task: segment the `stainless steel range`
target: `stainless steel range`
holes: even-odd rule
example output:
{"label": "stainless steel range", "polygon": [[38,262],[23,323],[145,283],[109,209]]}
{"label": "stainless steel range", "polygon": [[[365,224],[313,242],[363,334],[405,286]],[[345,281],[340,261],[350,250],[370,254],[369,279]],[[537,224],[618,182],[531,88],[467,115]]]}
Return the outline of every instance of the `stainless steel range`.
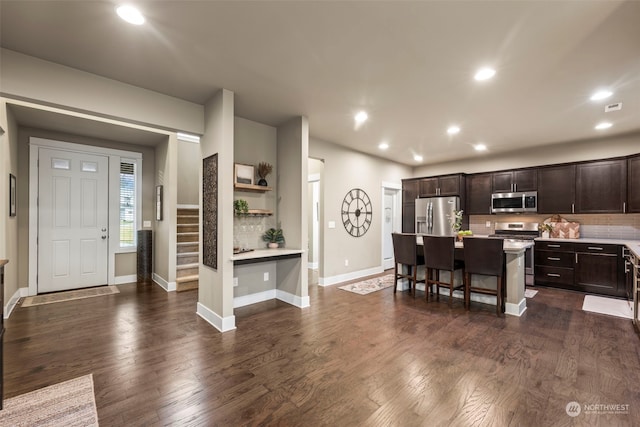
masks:
{"label": "stainless steel range", "polygon": [[[512,241],[531,241],[540,236],[538,228],[539,223],[515,222],[495,222],[495,234],[490,235],[490,237],[497,237]],[[534,255],[533,246],[525,251],[525,284],[532,287],[535,283],[534,276]]]}

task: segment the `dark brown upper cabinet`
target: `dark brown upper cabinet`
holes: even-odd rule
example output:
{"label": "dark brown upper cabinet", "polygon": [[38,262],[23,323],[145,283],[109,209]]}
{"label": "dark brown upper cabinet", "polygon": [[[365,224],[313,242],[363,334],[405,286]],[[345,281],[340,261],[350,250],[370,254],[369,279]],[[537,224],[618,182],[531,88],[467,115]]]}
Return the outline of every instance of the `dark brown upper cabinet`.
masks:
{"label": "dark brown upper cabinet", "polygon": [[625,211],[632,213],[640,213],[640,155],[636,155],[628,159],[628,177],[627,210]]}
{"label": "dark brown upper cabinet", "polygon": [[491,214],[492,173],[481,173],[479,174],[468,175],[466,178],[466,198],[465,213],[469,215],[482,215]]}
{"label": "dark brown upper cabinet", "polygon": [[538,213],[545,214],[553,214],[574,213],[575,196],[576,168],[575,164],[566,165],[543,167],[539,168],[537,173],[538,179]]}
{"label": "dark brown upper cabinet", "polygon": [[499,192],[534,191],[537,189],[537,173],[536,169],[524,169],[520,170],[514,170],[510,171],[494,172],[492,178],[492,186],[493,192]]}
{"label": "dark brown upper cabinet", "polygon": [[576,190],[575,213],[621,213],[626,210],[627,180],[627,159],[622,159],[609,160],[581,163],[576,165]]}
{"label": "dark brown upper cabinet", "polygon": [[415,232],[415,200],[418,196],[419,186],[419,180],[415,179],[402,180],[402,231],[406,233],[411,233]]}
{"label": "dark brown upper cabinet", "polygon": [[447,175],[420,179],[419,184],[419,196],[422,197],[445,196],[459,196],[463,194],[464,180],[464,174],[455,174],[453,175]]}
{"label": "dark brown upper cabinet", "polygon": [[409,202],[413,203],[418,196],[418,187],[419,181],[416,179],[409,179],[405,180],[402,180],[402,200],[404,204]]}

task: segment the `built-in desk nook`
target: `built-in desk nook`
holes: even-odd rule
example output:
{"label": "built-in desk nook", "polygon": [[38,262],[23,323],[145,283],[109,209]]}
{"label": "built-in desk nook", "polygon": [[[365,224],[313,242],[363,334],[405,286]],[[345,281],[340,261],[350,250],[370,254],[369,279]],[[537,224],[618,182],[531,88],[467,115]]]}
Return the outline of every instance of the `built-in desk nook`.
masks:
{"label": "built-in desk nook", "polygon": [[307,285],[305,281],[306,276],[306,258],[303,263],[302,255],[305,251],[298,249],[276,248],[278,249],[259,249],[235,254],[231,257],[234,267],[234,308],[240,307],[272,299],[278,299],[298,307],[309,307],[309,301]]}

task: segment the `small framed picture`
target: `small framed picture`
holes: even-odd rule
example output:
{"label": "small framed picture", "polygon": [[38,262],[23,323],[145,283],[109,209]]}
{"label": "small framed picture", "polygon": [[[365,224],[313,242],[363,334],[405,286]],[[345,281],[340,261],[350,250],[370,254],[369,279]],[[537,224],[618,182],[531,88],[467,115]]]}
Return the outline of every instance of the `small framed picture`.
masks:
{"label": "small framed picture", "polygon": [[241,184],[247,184],[254,185],[254,177],[255,175],[254,170],[254,166],[250,165],[235,163],[234,179],[234,183]]}
{"label": "small framed picture", "polygon": [[156,220],[160,221],[163,220],[163,187],[162,185],[158,185],[157,187],[156,185]]}
{"label": "small framed picture", "polygon": [[12,174],[10,174],[9,185],[9,217],[15,217],[16,215],[17,192],[16,189],[16,177]]}

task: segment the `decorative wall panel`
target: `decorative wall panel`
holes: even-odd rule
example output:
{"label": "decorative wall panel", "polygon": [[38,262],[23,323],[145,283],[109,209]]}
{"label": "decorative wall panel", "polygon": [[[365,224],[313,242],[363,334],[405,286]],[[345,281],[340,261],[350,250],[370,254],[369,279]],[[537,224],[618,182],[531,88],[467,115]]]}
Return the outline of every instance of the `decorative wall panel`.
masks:
{"label": "decorative wall panel", "polygon": [[217,216],[218,194],[218,160],[217,153],[204,159],[203,160],[203,193],[202,208],[203,234],[202,238],[203,246],[203,264],[217,270]]}

